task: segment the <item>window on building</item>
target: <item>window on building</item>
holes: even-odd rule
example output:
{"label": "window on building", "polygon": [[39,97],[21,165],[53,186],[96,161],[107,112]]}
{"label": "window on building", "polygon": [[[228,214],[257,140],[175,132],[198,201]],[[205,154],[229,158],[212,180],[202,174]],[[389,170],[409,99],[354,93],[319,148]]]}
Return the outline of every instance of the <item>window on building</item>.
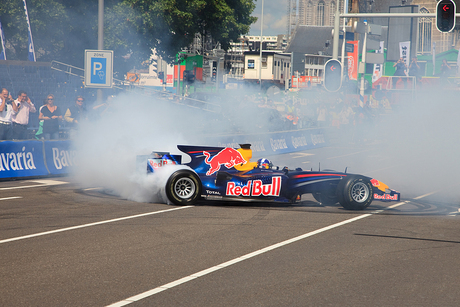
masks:
{"label": "window on building", "polygon": [[330,5],[329,23],[330,26],[332,26],[334,25],[335,14],[336,10],[336,6],[335,2],[331,2]]}
{"label": "window on building", "polygon": [[313,25],[312,17],[313,9],[313,5],[311,1],[310,0],[307,4],[306,10],[305,13],[305,24],[308,25]]}
{"label": "window on building", "polygon": [[265,56],[266,57],[262,57],[262,68],[267,68],[267,57]]}
{"label": "window on building", "polygon": [[316,25],[319,26],[324,26],[324,12],[325,4],[323,1],[319,1],[321,2],[318,2],[317,8]]}
{"label": "window on building", "polygon": [[255,67],[255,60],[253,59],[248,59],[248,69],[254,69]]}
{"label": "window on building", "polygon": [[[421,17],[420,19],[419,17],[418,42],[417,51],[420,55],[421,54],[431,53],[431,46],[432,18],[430,17]],[[420,8],[420,13],[429,13],[429,11],[424,7]]]}

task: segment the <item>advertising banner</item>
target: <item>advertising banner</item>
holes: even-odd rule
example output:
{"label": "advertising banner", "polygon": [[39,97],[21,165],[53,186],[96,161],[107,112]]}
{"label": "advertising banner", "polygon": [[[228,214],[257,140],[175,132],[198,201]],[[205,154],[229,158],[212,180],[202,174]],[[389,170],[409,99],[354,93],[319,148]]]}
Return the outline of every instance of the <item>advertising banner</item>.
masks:
{"label": "advertising banner", "polygon": [[358,41],[349,41],[348,44],[352,44],[353,46],[353,52],[347,52],[348,62],[348,76],[349,80],[357,80],[358,72]]}
{"label": "advertising banner", "polygon": [[43,142],[39,141],[24,141],[20,142],[8,141],[2,141],[0,144],[0,178],[28,177],[49,175],[44,163],[43,152]]}
{"label": "advertising banner", "polygon": [[270,155],[295,152],[310,149],[322,147],[327,145],[322,129],[306,129],[302,130],[289,131],[267,134],[241,135],[242,136],[236,135],[218,138],[214,137],[209,139],[209,145],[212,146],[240,148],[240,144],[251,144],[251,148],[255,156],[266,155]]}
{"label": "advertising banner", "polygon": [[54,175],[63,174],[68,174],[73,166],[75,166],[75,150],[71,150],[71,141],[67,140],[62,141],[48,141],[44,142],[44,146],[45,160],[50,174]]}
{"label": "advertising banner", "polygon": [[404,59],[405,62],[407,67],[409,67],[410,63],[410,41],[405,41],[407,42],[401,42],[399,43],[400,51],[400,57]]}

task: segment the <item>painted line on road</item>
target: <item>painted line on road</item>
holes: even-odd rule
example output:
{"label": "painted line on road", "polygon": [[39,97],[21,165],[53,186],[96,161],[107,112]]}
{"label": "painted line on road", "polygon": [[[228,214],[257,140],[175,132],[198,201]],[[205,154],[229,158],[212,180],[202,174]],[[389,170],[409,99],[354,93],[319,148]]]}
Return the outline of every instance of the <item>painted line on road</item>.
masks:
{"label": "painted line on road", "polygon": [[[258,250],[234,259],[209,268],[190,275],[166,284],[139,294],[107,306],[108,307],[118,307],[125,306],[138,301],[154,295],[163,291],[167,290],[211,273],[260,255],[284,246],[324,232],[374,215],[380,212],[372,212],[374,213],[363,214],[353,218],[327,226],[319,229],[272,245]],[[408,203],[404,201],[391,206],[393,208]]]}
{"label": "painted line on road", "polygon": [[0,240],[0,244],[32,238],[42,236],[73,230],[89,227],[105,224],[126,220],[153,215],[163,213],[184,209],[193,207],[195,206],[184,206],[175,208],[152,212],[145,213],[136,215],[118,218],[102,221],[91,223],[80,225],[64,228],[38,233],[8,239]]}
{"label": "painted line on road", "polygon": [[52,180],[33,180],[33,182],[37,182],[40,184],[34,185],[22,186],[18,186],[10,187],[0,188],[0,192],[2,190],[9,190],[20,189],[31,188],[40,187],[51,186],[55,185],[68,184],[68,182]]}
{"label": "painted line on road", "polygon": [[19,196],[14,196],[16,197],[12,197],[0,198],[0,201],[7,200],[15,199],[19,199],[23,197]]}

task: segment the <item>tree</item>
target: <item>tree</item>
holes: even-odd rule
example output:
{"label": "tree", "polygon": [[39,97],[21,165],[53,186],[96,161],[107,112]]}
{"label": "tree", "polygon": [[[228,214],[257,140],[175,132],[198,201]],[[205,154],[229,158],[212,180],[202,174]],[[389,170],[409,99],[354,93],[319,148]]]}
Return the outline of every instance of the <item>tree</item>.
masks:
{"label": "tree", "polygon": [[[121,74],[149,59],[154,47],[158,53],[171,63],[179,51],[192,43],[196,34],[211,35],[215,41],[219,41],[223,49],[228,49],[231,41],[237,41],[239,36],[248,32],[251,24],[257,20],[250,15],[255,7],[254,0],[104,0],[104,49],[114,50],[114,68]],[[98,1],[92,0],[69,1],[65,0],[28,0],[27,2],[37,61],[48,61],[55,60],[83,68],[85,49],[97,49]],[[0,5],[0,15],[7,43],[6,50],[8,60],[27,60],[27,26],[22,1],[14,0],[1,0]]]}

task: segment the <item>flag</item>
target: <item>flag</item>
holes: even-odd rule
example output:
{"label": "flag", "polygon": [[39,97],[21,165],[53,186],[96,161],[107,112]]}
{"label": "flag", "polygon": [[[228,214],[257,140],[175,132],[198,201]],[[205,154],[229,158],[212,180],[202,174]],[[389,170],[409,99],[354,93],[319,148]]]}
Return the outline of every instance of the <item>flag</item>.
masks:
{"label": "flag", "polygon": [[2,48],[2,50],[0,54],[0,60],[6,60],[5,43],[4,35],[3,33],[3,29],[0,20],[0,37]]}
{"label": "flag", "polygon": [[[407,42],[399,42],[400,52],[400,56],[405,62],[407,67],[409,67],[410,63],[410,41],[405,41]],[[407,76],[407,72],[406,70],[406,74]]]}
{"label": "flag", "polygon": [[349,80],[357,80],[358,70],[358,41],[349,41],[348,43],[353,45],[353,52],[347,52],[348,60],[348,74]]}
{"label": "flag", "polygon": [[35,62],[36,60],[33,42],[30,24],[27,7],[26,0],[23,0],[26,18],[28,26],[28,60],[31,61]]}

